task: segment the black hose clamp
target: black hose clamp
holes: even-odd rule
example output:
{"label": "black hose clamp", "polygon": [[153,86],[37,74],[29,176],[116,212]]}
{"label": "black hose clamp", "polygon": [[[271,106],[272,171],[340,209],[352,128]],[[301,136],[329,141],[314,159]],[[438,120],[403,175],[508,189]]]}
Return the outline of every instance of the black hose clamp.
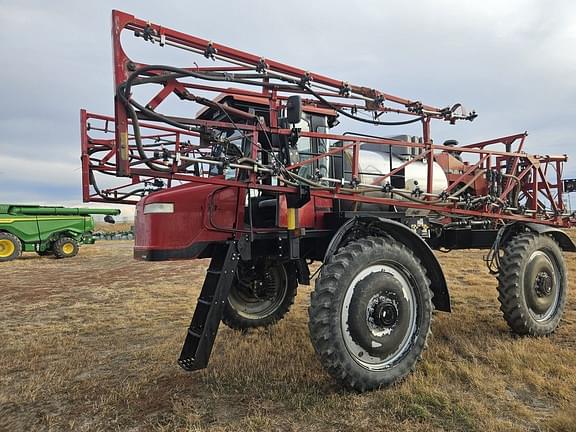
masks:
{"label": "black hose clamp", "polygon": [[419,115],[423,115],[423,104],[419,101],[415,101],[410,103],[406,104],[407,110],[410,112],[415,113]]}
{"label": "black hose clamp", "polygon": [[146,41],[150,41],[151,43],[155,43],[154,42],[153,36],[157,35],[156,31],[153,29],[150,23],[147,23],[146,27],[143,29],[142,33],[138,30],[134,31],[134,36],[137,37],[141,37]]}
{"label": "black hose clamp", "polygon": [[305,73],[301,78],[299,84],[300,87],[305,88],[309,85],[312,80],[312,78],[310,72],[305,72]]}
{"label": "black hose clamp", "polygon": [[350,181],[350,185],[355,189],[359,186],[360,182],[360,181],[358,177],[353,177]]}
{"label": "black hose clamp", "polygon": [[219,51],[215,48],[214,47],[212,41],[210,41],[207,46],[203,54],[204,56],[205,57],[209,59],[215,60],[215,54],[219,53],[217,52]]}
{"label": "black hose clamp", "polygon": [[340,88],[339,89],[339,95],[347,98],[351,96],[351,90],[350,86],[348,82],[342,82],[342,84]]}
{"label": "black hose clamp", "polygon": [[264,57],[261,57],[259,60],[257,65],[256,66],[256,72],[259,73],[265,73],[269,66],[266,62]]}

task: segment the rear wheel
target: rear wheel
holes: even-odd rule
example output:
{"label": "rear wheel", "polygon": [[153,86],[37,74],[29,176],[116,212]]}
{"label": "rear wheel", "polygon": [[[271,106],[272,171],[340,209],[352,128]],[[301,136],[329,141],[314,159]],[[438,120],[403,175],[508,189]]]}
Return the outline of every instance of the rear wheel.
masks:
{"label": "rear wheel", "polygon": [[254,262],[239,262],[237,273],[226,303],[222,320],[228,327],[238,330],[245,330],[251,328],[270,326],[283,318],[293,304],[297,289],[297,280],[295,272],[292,266],[267,259]]}
{"label": "rear wheel", "polygon": [[74,239],[69,237],[62,237],[54,242],[53,247],[53,251],[56,258],[68,258],[76,256],[79,250],[78,242]]}
{"label": "rear wheel", "polygon": [[507,244],[500,262],[500,271],[498,277],[499,300],[504,317],[511,329],[517,334],[539,336],[548,335],[556,329],[560,321],[566,303],[567,287],[567,273],[561,251],[558,245],[551,237],[527,231],[516,236]]}
{"label": "rear wheel", "polygon": [[20,241],[17,237],[12,234],[5,232],[0,232],[0,262],[9,261],[13,260],[20,256],[22,252],[22,245]]}
{"label": "rear wheel", "polygon": [[359,391],[365,391],[392,384],[406,376],[420,358],[425,347],[431,324],[432,310],[430,284],[424,268],[411,251],[402,244],[390,238],[367,237],[350,243],[339,250],[322,269],[316,283],[309,310],[309,328],[313,345],[323,365],[331,375],[346,386]]}

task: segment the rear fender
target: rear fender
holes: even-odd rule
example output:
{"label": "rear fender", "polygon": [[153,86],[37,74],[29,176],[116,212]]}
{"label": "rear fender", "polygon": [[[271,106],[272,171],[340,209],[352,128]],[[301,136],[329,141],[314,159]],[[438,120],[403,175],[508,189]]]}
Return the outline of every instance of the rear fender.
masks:
{"label": "rear fender", "polygon": [[432,301],[436,309],[442,311],[451,312],[450,299],[446,281],[441,267],[435,255],[426,242],[412,230],[400,223],[389,219],[373,217],[357,217],[349,220],[340,227],[333,237],[326,251],[324,258],[324,262],[338,250],[352,230],[366,230],[366,234],[376,236],[385,234],[402,243],[412,251],[420,261],[425,268],[430,282],[431,289],[434,294]]}
{"label": "rear fender", "polygon": [[[546,225],[539,224],[535,223],[526,223],[525,226],[530,230],[539,234],[545,234],[551,236],[559,245],[563,251],[570,252],[576,252],[576,246],[569,236],[565,232],[558,228]],[[513,224],[510,229],[515,225],[517,225]]]}

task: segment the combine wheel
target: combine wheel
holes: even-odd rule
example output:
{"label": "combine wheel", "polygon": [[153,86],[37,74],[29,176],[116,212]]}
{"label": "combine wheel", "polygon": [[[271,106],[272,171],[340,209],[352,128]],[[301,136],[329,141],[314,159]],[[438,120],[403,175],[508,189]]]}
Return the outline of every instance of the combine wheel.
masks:
{"label": "combine wheel", "polygon": [[5,232],[0,232],[0,262],[9,261],[13,260],[17,258],[21,255],[22,251],[22,245],[20,241],[17,237],[12,234]]}
{"label": "combine wheel", "polygon": [[507,245],[500,261],[500,271],[498,277],[499,300],[504,317],[511,329],[517,334],[539,336],[547,335],[553,332],[559,324],[566,301],[567,289],[567,274],[565,264],[558,244],[550,236],[529,232],[516,235]]}
{"label": "combine wheel", "polygon": [[430,285],[425,269],[411,251],[393,238],[366,237],[349,243],[331,257],[321,271],[312,294],[309,312],[309,328],[313,345],[323,365],[331,375],[347,387],[360,391],[365,391],[392,384],[406,376],[413,368],[424,350],[431,325],[432,309]]}
{"label": "combine wheel", "polygon": [[76,256],[78,252],[79,248],[78,242],[74,239],[69,237],[62,237],[54,242],[53,247],[53,251],[56,258],[68,258]]}
{"label": "combine wheel", "polygon": [[250,328],[263,327],[271,325],[282,319],[289,310],[294,301],[298,285],[295,271],[291,266],[270,260],[260,260],[255,263],[249,262],[239,262],[237,273],[230,292],[224,309],[222,321],[229,327],[236,330],[246,330]]}

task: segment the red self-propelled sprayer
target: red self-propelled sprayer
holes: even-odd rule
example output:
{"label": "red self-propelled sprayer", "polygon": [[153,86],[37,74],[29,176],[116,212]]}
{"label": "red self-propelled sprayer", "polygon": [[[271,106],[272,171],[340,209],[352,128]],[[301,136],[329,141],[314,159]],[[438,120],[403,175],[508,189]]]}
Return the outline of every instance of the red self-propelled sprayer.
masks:
{"label": "red self-propelled sprayer", "polygon": [[[498,276],[499,299],[505,319],[516,334],[545,335],[553,332],[560,321],[567,293],[566,269],[561,250],[576,251],[575,245],[561,229],[571,226],[575,219],[565,204],[565,193],[574,189],[575,181],[561,178],[566,156],[534,155],[525,152],[526,132],[461,146],[455,139],[435,144],[431,134],[431,122],[471,121],[477,116],[459,104],[438,107],[301,69],[160,26],[116,10],[111,18],[114,59],[115,111],[112,117],[81,111],[83,186],[84,200],[136,204],[135,258],[145,260],[212,258],[178,363],[186,370],[206,368],[220,321],[237,330],[270,325],[283,318],[293,302],[299,284],[310,284],[310,263],[322,262],[309,305],[309,327],[313,345],[327,371],[346,386],[362,391],[390,384],[407,375],[421,356],[428,337],[433,309],[450,312],[450,300],[445,277],[433,251],[485,247],[490,270]],[[186,54],[187,67],[144,63],[129,57],[123,47],[129,35],[156,50],[172,50]],[[416,125],[422,126],[417,136],[405,132]],[[362,125],[361,131],[343,131],[343,123],[352,128]]]}

